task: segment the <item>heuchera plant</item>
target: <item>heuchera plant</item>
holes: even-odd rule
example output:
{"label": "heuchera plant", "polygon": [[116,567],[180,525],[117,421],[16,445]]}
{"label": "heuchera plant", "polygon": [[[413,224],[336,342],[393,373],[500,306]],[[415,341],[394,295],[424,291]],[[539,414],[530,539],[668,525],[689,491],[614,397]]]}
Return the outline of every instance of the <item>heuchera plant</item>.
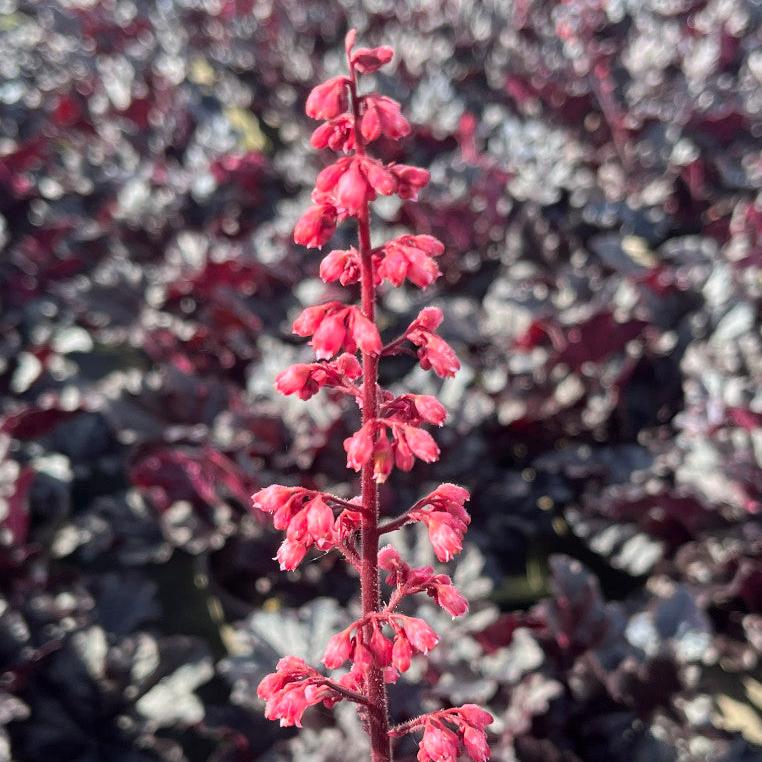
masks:
{"label": "heuchera plant", "polygon": [[[391,739],[422,730],[418,762],[455,762],[462,746],[474,762],[490,758],[485,729],[492,721],[491,714],[472,704],[425,714],[396,727],[389,726],[386,686],[409,669],[414,654],[426,654],[437,645],[438,636],[424,620],[397,611],[404,597],[424,592],[453,617],[464,615],[469,606],[447,575],[436,573],[432,567],[411,568],[390,544],[379,549],[380,538],[410,522],[424,523],[437,558],[447,562],[459,552],[470,518],[464,506],[470,493],[455,484],[442,484],[398,517],[379,524],[378,484],[386,481],[394,467],[409,471],[417,458],[430,464],[439,458],[439,449],[424,424],[442,425],[447,415],[443,405],[431,395],[393,394],[377,386],[379,358],[404,351],[406,343],[414,345],[421,366],[444,378],[455,375],[460,364],[453,350],[436,332],[443,316],[437,308],[424,308],[402,336],[384,346],[375,321],[376,287],[385,280],[398,287],[405,279],[424,289],[440,275],[436,260],[445,247],[430,235],[403,235],[374,248],[370,241],[369,204],[380,194],[414,200],[430,178],[427,170],[401,164],[385,164],[367,153],[367,146],[381,136],[398,141],[412,131],[397,102],[374,93],[359,95],[358,76],[376,71],[394,57],[391,47],[355,48],[355,30],[348,33],[345,46],[349,75],[335,77],[314,88],[306,101],[307,115],[326,122],[312,133],[312,146],[346,153],[318,175],[312,205],[295,225],[294,242],[318,249],[327,243],[340,223],[351,216],[358,221],[358,247],[330,252],[321,262],[320,273],[324,281],[360,285],[361,306],[334,301],[305,309],[293,324],[294,334],[310,337],[318,362],[293,365],[278,375],[275,387],[285,395],[296,394],[306,400],[326,386],[353,397],[362,413],[362,426],[344,442],[348,467],[361,473],[361,496],[348,500],[307,488],[273,485],[254,494],[253,506],[272,515],[274,526],[286,533],[276,557],[282,570],[295,570],[312,546],[321,551],[337,550],[360,574],[362,616],[329,640],[322,662],[328,670],[340,669],[349,661],[350,669],[337,679],[329,678],[297,657],[285,657],[259,685],[258,694],[266,703],[265,715],[285,726],[300,726],[305,708],[321,703],[329,708],[343,699],[355,702],[369,734],[372,762],[392,760]],[[391,592],[384,603],[380,593],[380,569]]]}

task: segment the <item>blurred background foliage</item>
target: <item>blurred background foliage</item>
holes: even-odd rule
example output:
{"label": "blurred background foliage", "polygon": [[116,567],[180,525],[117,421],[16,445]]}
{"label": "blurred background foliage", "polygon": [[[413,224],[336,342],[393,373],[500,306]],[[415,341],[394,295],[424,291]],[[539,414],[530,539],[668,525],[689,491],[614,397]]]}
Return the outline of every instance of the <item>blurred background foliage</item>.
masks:
{"label": "blurred background foliage", "polygon": [[[443,279],[423,293],[401,290],[383,296],[383,329],[391,338],[422,305],[440,305],[465,369],[454,379],[435,383],[404,357],[385,365],[384,382],[409,391],[437,393],[451,410],[453,426],[437,434],[443,461],[395,478],[383,491],[384,511],[397,513],[440,480],[462,483],[473,491],[471,545],[450,571],[473,601],[473,616],[455,624],[423,603],[444,644],[393,690],[396,719],[453,702],[478,701],[495,713],[494,759],[546,762],[762,760],[762,425],[760,309],[762,254],[762,3],[758,0],[342,0],[0,0],[0,592],[0,760],[23,762],[345,761],[364,758],[365,741],[352,711],[312,712],[298,737],[263,720],[253,688],[282,652],[318,659],[329,633],[352,611],[357,583],[332,556],[318,557],[288,576],[274,568],[275,533],[247,510],[249,493],[272,482],[297,482],[352,494],[340,442],[355,425],[354,414],[326,395],[306,404],[274,395],[274,373],[310,353],[288,330],[299,307],[335,293],[316,278],[318,257],[291,244],[291,229],[326,158],[310,150],[303,104],[311,85],[340,71],[343,34],[355,25],[364,43],[394,45],[396,61],[368,83],[402,102],[415,130],[401,145],[381,144],[382,156],[430,167],[433,181],[416,206],[384,198],[377,205],[373,240],[409,229],[444,240]],[[427,544],[411,531],[405,550],[421,563],[431,561]],[[347,244],[353,233],[348,225],[334,243]]]}

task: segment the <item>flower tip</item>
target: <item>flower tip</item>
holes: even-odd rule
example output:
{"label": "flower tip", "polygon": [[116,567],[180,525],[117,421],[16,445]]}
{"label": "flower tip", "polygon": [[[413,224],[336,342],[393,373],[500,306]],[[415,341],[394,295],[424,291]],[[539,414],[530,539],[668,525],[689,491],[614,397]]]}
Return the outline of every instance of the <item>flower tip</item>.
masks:
{"label": "flower tip", "polygon": [[357,30],[355,28],[351,28],[347,33],[345,37],[345,50],[348,56],[349,55],[356,41],[357,34]]}

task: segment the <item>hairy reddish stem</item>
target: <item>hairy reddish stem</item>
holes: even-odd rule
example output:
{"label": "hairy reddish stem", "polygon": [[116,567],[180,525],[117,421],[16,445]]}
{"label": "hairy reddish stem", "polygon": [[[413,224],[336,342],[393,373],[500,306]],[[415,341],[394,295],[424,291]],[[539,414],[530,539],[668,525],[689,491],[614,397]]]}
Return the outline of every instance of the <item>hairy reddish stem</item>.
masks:
{"label": "hairy reddish stem", "polygon": [[426,499],[422,499],[417,502],[401,515],[379,526],[378,531],[379,535],[392,532],[397,530],[414,520],[410,516],[411,512],[417,510],[426,505]]}
{"label": "hairy reddish stem", "polygon": [[368,701],[367,697],[350,690],[330,679],[325,679],[321,682],[333,690],[341,695],[346,699],[362,705],[367,705]]}
{"label": "hairy reddish stem", "polygon": [[356,570],[361,573],[362,567],[361,558],[354,549],[350,546],[348,542],[344,542],[339,548],[340,552],[348,563]]}
{"label": "hairy reddish stem", "polygon": [[389,733],[391,737],[398,737],[415,731],[421,727],[427,719],[434,717],[445,717],[456,714],[460,711],[459,708],[452,708],[420,715],[410,720],[390,728]]}
{"label": "hairy reddish stem", "polygon": [[358,505],[352,502],[331,494],[326,494],[326,499],[330,502],[336,503],[337,505],[352,511],[361,512],[365,509],[362,505]]}
{"label": "hairy reddish stem", "polygon": [[[381,606],[378,561],[378,522],[379,518],[378,487],[374,478],[374,464],[371,460],[363,466],[361,474],[361,495],[363,510],[363,520],[361,536],[361,602],[364,616],[378,612]],[[372,762],[391,762],[392,758],[389,732],[388,701],[382,670],[374,665],[368,671],[366,689],[368,704],[368,720]],[[357,218],[359,246],[361,258],[361,308],[366,317],[375,323],[375,292],[369,222],[369,210],[367,202]],[[364,424],[378,417],[377,381],[378,377],[378,356],[363,351],[362,356],[363,377],[362,394],[363,403],[362,418]],[[364,154],[364,143],[359,127],[360,117],[354,70],[350,62],[351,79],[350,91],[355,121],[356,154]],[[370,627],[366,625],[368,640],[371,635]]]}
{"label": "hairy reddish stem", "polygon": [[380,535],[392,532],[398,530],[412,520],[409,516],[409,510],[406,513],[378,527],[378,534]]}

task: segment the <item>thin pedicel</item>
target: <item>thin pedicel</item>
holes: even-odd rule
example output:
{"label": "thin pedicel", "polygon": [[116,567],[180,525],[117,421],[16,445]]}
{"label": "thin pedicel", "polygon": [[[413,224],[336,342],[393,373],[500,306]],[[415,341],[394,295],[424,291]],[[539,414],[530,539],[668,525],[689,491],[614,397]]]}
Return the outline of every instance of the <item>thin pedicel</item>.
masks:
{"label": "thin pedicel", "polygon": [[[375,321],[376,287],[385,280],[398,287],[406,280],[423,289],[441,275],[435,258],[444,252],[443,244],[430,235],[403,235],[374,248],[370,241],[369,205],[380,193],[413,200],[430,179],[425,169],[394,163],[386,165],[366,153],[366,147],[381,136],[398,141],[412,131],[397,102],[382,95],[358,93],[358,75],[374,72],[393,58],[392,48],[354,48],[356,33],[351,30],[345,44],[349,76],[337,76],[312,89],[305,108],[310,117],[326,121],[312,133],[312,146],[347,153],[318,174],[311,205],[295,226],[294,242],[315,249],[327,244],[339,224],[351,216],[357,220],[359,247],[329,252],[320,265],[323,281],[360,286],[361,306],[332,301],[305,309],[294,322],[293,333],[310,339],[318,361],[290,366],[278,375],[275,387],[283,394],[297,394],[305,400],[327,387],[354,398],[363,414],[360,428],[344,441],[348,467],[361,473],[361,496],[350,501],[307,488],[273,485],[254,494],[253,506],[272,515],[274,527],[286,532],[276,557],[282,570],[295,570],[310,549],[337,550],[360,573],[362,616],[329,640],[322,663],[332,671],[350,662],[350,670],[334,681],[296,657],[285,657],[258,686],[258,696],[266,701],[265,715],[285,726],[300,726],[305,709],[320,702],[328,708],[343,700],[355,702],[369,734],[372,762],[392,761],[392,738],[421,731],[418,762],[456,762],[461,746],[474,762],[490,758],[485,729],[492,721],[490,713],[470,704],[429,713],[390,728],[386,687],[409,669],[414,654],[426,654],[438,644],[438,634],[423,620],[396,611],[404,597],[424,592],[454,618],[468,612],[468,603],[446,574],[437,574],[432,567],[411,568],[389,544],[379,550],[379,538],[411,522],[423,522],[438,560],[449,561],[459,552],[470,518],[465,507],[468,491],[454,484],[443,484],[395,518],[379,524],[378,484],[386,481],[394,467],[408,472],[417,459],[431,464],[439,458],[439,447],[424,425],[442,426],[447,415],[444,406],[432,395],[393,394],[377,386],[380,358],[406,351],[417,356],[422,367],[442,377],[452,377],[461,366],[451,347],[436,332],[443,316],[437,308],[424,308],[403,334],[384,346]],[[380,570],[392,591],[384,604],[380,594]]]}

